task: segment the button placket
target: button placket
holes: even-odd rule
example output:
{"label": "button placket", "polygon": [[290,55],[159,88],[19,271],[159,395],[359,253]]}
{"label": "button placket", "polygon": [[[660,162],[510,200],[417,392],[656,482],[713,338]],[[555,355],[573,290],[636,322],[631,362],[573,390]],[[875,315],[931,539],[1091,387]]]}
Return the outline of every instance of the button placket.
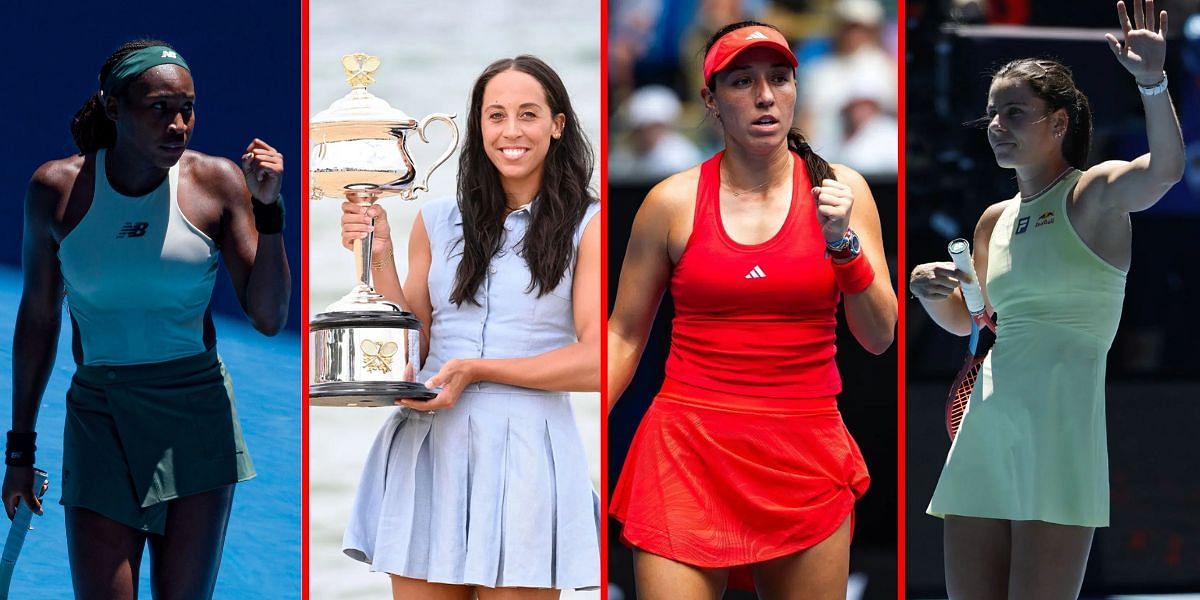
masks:
{"label": "button placket", "polygon": [[481,315],[480,324],[480,332],[477,343],[478,358],[483,358],[486,332],[486,328],[490,304],[490,297],[491,279],[490,275],[485,275],[484,284],[483,302],[480,308]]}

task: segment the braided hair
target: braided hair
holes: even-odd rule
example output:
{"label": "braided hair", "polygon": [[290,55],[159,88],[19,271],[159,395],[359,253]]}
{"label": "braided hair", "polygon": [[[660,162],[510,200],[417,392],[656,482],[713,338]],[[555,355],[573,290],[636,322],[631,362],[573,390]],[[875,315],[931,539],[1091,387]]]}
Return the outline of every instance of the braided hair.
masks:
{"label": "braided hair", "polygon": [[[73,139],[81,154],[86,154],[102,148],[112,148],[116,140],[116,130],[115,125],[105,112],[105,99],[99,89],[95,92],[74,115],[71,125],[71,132]],[[100,88],[103,88],[106,80],[114,66],[130,53],[150,46],[164,46],[171,48],[170,44],[160,40],[140,39],[125,43],[107,58],[100,69],[99,76]]]}

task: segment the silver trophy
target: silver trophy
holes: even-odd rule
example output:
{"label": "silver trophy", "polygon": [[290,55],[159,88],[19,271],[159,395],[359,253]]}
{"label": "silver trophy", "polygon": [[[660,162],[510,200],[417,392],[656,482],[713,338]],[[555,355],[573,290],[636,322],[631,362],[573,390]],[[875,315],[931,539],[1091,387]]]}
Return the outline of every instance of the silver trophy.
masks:
{"label": "silver trophy", "polygon": [[[366,90],[380,64],[379,58],[359,53],[341,59],[352,91],[310,119],[310,199],[345,198],[366,207],[386,196],[397,196],[402,200],[412,200],[427,187],[430,174],[453,154],[460,135],[451,115],[434,113],[418,122]],[[310,321],[310,404],[316,406],[391,406],[397,398],[429,399],[436,395],[415,379],[420,369],[420,322],[416,317],[377,293],[371,284],[372,233],[353,244],[358,282],[352,290]],[[435,120],[446,123],[452,132],[449,146],[419,179],[405,141],[413,130],[427,144],[426,127]]]}

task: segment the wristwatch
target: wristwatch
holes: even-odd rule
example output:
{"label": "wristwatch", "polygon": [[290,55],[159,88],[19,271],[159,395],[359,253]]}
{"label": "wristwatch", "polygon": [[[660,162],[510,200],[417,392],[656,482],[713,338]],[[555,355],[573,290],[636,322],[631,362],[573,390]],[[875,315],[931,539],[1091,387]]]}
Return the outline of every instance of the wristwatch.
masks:
{"label": "wristwatch", "polygon": [[844,261],[857,257],[861,252],[860,240],[853,230],[848,228],[842,238],[835,242],[826,242],[826,257]]}

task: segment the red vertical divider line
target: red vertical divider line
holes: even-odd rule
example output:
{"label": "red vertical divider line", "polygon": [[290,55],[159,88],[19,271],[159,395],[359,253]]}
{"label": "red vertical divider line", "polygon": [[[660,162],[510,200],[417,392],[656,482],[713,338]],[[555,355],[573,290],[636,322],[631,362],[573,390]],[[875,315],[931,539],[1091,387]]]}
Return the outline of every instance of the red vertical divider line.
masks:
{"label": "red vertical divider line", "polygon": [[600,121],[600,185],[602,238],[601,243],[601,303],[602,309],[600,389],[600,433],[600,496],[601,500],[600,523],[600,592],[602,600],[607,600],[608,596],[608,440],[607,399],[607,361],[608,274],[608,144],[608,0],[600,0],[600,58],[601,62],[600,77],[601,108]]}
{"label": "red vertical divider line", "polygon": [[309,599],[309,461],[308,442],[309,438],[308,381],[310,376],[308,356],[309,272],[309,221],[308,216],[309,204],[309,136],[307,122],[309,114],[309,13],[308,0],[301,0],[300,44],[301,110],[301,183],[302,197],[299,201],[301,226],[301,340],[301,371],[302,375],[301,390],[302,435],[301,440],[302,474],[301,560],[301,586],[303,599]]}
{"label": "red vertical divider line", "polygon": [[897,334],[897,499],[897,598],[904,600],[906,583],[906,529],[905,520],[906,498],[906,310],[907,301],[906,280],[906,171],[905,167],[906,129],[906,88],[905,75],[906,51],[905,2],[898,2],[897,24],[898,28],[898,96],[897,100],[899,131],[898,139],[897,206],[898,214],[897,275],[898,315]]}

